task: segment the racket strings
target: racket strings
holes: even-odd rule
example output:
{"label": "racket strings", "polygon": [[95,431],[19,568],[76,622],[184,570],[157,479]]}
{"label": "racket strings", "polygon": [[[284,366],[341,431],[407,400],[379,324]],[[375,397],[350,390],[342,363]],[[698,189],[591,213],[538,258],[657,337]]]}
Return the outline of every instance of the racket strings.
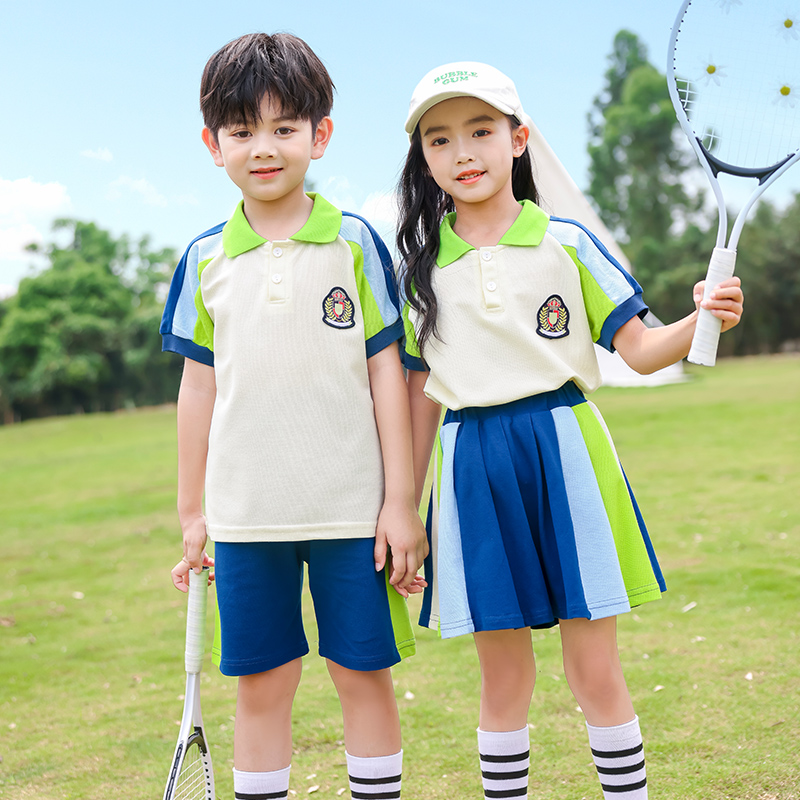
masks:
{"label": "racket strings", "polygon": [[207,786],[208,782],[206,763],[199,746],[195,744],[188,749],[177,780],[172,800],[204,800],[208,797]]}
{"label": "racket strings", "polygon": [[680,100],[695,135],[715,157],[726,163],[745,168],[768,167],[800,149],[800,39],[784,36],[786,12],[777,10],[775,2],[748,0],[724,13],[719,5],[709,0],[693,0],[686,9],[677,35],[673,55],[674,77]]}

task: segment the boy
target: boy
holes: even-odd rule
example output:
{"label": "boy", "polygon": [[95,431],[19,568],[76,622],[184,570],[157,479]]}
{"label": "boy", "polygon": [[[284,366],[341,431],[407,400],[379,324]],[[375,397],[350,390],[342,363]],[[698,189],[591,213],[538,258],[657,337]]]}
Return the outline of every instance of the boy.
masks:
{"label": "boy", "polygon": [[307,648],[299,607],[305,561],[319,625],[319,653],[325,657],[342,705],[351,793],[359,797],[399,797],[402,756],[398,712],[389,668],[415,647],[403,598],[425,584],[416,575],[428,546],[415,506],[407,396],[396,343],[402,332],[387,249],[367,223],[302,190],[309,162],[322,156],[331,137],[332,82],[324,66],[303,41],[289,34],[251,34],[229,43],[208,60],[201,83],[202,137],[214,160],[241,190],[243,199],[230,220],[195,239],[176,269],[161,326],[164,348],[186,356],[178,403],[178,510],[183,533],[184,559],[171,571],[175,585],[185,591],[188,571],[213,562],[204,553],[207,532],[214,541],[219,622],[215,654],[223,674],[239,676],[234,746],[234,786],[236,798],[287,798],[292,747],[291,710]]}

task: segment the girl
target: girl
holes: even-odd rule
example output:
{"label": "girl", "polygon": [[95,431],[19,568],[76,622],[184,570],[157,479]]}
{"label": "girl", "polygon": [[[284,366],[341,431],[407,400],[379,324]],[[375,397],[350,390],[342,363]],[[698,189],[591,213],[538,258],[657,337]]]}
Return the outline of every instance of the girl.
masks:
{"label": "girl", "polygon": [[[671,325],[649,330],[640,319],[646,312],[639,287],[592,235],[575,222],[550,217],[540,209],[527,145],[530,128],[512,81],[488,65],[468,62],[444,65],[425,76],[414,91],[406,127],[412,141],[401,180],[401,221],[397,242],[404,261],[406,352],[418,501],[443,405],[447,410],[438,436],[429,528],[431,544],[421,624],[440,629],[443,638],[473,632],[480,662],[482,683],[478,743],[485,798],[527,797],[529,746],[527,718],[536,676],[529,628],[560,625],[566,678],[586,718],[591,749],[606,799],[639,800],[647,797],[642,738],[616,650],[616,615],[658,597],[665,587],[649,537],[599,411],[583,397],[601,384],[593,343],[617,350],[632,368],[648,374],[687,355],[698,311]],[[696,285],[693,298],[721,319],[723,331],[739,323],[744,298],[737,277],[717,286],[709,301],[700,302],[703,284]]]}

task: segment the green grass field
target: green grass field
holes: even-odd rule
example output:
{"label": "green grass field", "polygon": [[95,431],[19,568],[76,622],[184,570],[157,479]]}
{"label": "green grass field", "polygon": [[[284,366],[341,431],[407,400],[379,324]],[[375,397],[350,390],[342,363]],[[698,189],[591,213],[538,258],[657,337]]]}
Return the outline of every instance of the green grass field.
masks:
{"label": "green grass field", "polygon": [[[691,370],[691,382],[654,389],[601,390],[593,397],[605,415],[648,524],[670,587],[664,598],[620,618],[620,651],[646,739],[651,796],[660,800],[799,800],[800,786],[800,358],[786,356],[724,361],[712,370]],[[174,407],[120,414],[51,419],[0,429],[0,798],[153,800],[161,797],[181,711],[185,598],[171,587],[168,570],[181,554],[174,504],[176,461]],[[428,630],[418,631],[418,654],[394,670],[404,729],[404,798],[481,799],[475,752],[479,676],[471,638],[440,641]],[[600,798],[580,714],[563,678],[557,632],[534,632],[539,677],[529,720],[532,730],[531,798],[538,800]],[[339,709],[322,660],[309,655],[295,706],[294,797],[336,798],[347,784]],[[221,798],[232,798],[232,742],[236,682],[219,675],[207,656],[202,695]],[[309,640],[314,641],[313,616],[308,612]]]}

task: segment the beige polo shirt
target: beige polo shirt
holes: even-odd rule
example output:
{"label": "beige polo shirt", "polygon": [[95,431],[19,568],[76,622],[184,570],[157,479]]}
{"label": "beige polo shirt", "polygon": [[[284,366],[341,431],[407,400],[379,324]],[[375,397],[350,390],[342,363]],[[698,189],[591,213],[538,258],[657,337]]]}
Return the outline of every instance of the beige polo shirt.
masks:
{"label": "beige polo shirt", "polygon": [[476,249],[453,232],[454,214],[447,215],[440,227],[441,245],[431,281],[440,307],[437,320],[438,337],[429,338],[422,361],[416,339],[417,314],[406,301],[403,313],[406,328],[405,363],[408,369],[431,370],[424,390],[430,398],[451,409],[496,405],[556,389],[572,379],[586,393],[595,390],[602,382],[593,346],[595,342],[611,350],[611,341],[618,328],[633,316],[647,313],[638,285],[587,230],[574,221],[551,218],[531,201],[523,201],[521,213],[496,246]]}
{"label": "beige polo shirt", "polygon": [[176,270],[162,323],[163,347],[214,366],[217,390],[209,440],[205,504],[209,536],[216,541],[287,541],[316,539],[373,537],[383,498],[382,460],[367,371],[367,358],[400,339],[402,330],[388,251],[372,229],[361,218],[340,212],[317,194],[309,221],[289,240],[268,242],[251,230],[240,206],[230,221],[193,242]]}

